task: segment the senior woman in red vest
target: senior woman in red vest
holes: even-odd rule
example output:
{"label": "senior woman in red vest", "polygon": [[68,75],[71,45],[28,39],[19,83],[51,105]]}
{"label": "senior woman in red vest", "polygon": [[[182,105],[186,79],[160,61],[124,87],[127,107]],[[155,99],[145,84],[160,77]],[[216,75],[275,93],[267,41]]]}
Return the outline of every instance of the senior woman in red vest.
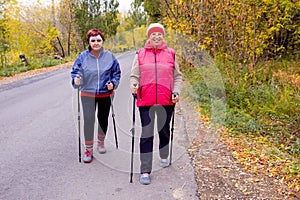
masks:
{"label": "senior woman in red vest", "polygon": [[141,174],[140,179],[140,183],[145,185],[150,184],[150,174],[152,170],[153,144],[155,119],[156,119],[159,138],[159,143],[160,167],[169,167],[168,158],[169,154],[170,128],[170,123],[172,115],[174,111],[174,105],[179,99],[180,86],[182,81],[182,75],[179,69],[174,49],[168,47],[164,39],[165,29],[160,23],[151,23],[147,30],[148,40],[143,48],[137,51],[132,67],[130,78],[130,82],[131,92],[137,96],[137,107],[139,108],[142,130],[140,141],[140,159],[141,163],[140,170]]}

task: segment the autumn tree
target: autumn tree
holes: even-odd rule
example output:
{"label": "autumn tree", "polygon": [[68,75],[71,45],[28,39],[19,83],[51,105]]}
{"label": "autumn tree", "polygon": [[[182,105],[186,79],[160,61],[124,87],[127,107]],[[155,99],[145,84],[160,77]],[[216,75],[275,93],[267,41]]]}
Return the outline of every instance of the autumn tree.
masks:
{"label": "autumn tree", "polygon": [[78,45],[80,37],[75,28],[75,16],[73,11],[74,9],[74,5],[75,1],[73,0],[60,0],[58,7],[58,12],[57,16],[58,20],[57,21],[57,25],[56,25],[61,34],[59,35],[62,39],[64,47],[65,47],[67,56],[71,56],[71,52],[79,52]]}
{"label": "autumn tree", "polygon": [[115,35],[117,31],[117,28],[120,24],[118,17],[119,12],[118,9],[119,4],[118,1],[114,0],[109,0],[111,1],[106,0],[108,1],[104,1],[104,9],[103,11],[104,17],[100,18],[100,27],[104,27],[102,29],[105,33],[107,37],[109,37]]}
{"label": "autumn tree", "polygon": [[52,56],[56,47],[54,46],[57,39],[59,33],[52,23],[51,13],[51,9],[45,5],[37,3],[29,6],[24,5],[20,6],[15,0],[11,0],[6,2],[6,8],[5,13],[7,17],[5,18],[6,22],[7,38],[7,44],[9,47],[5,55],[10,64],[20,60],[19,55],[24,53],[28,59],[28,57],[33,57],[37,58],[45,56]]}
{"label": "autumn tree", "polygon": [[300,47],[299,42],[299,37],[300,33],[299,28],[300,2],[291,0],[273,1],[269,0],[265,1],[253,0],[249,1],[231,0],[217,0],[213,1],[205,0],[200,1],[196,0],[189,0],[185,1],[179,0],[162,0],[161,13],[164,18],[164,24],[169,27],[191,37],[201,45],[205,49],[210,51],[212,55],[221,55],[226,59],[230,59],[242,63],[250,63],[255,64],[258,59],[275,57],[287,55],[295,53]]}
{"label": "autumn tree", "polygon": [[8,33],[7,20],[5,2],[6,4],[7,0],[1,0],[0,3],[0,67],[2,68],[6,66],[6,54],[9,48],[8,41]]}
{"label": "autumn tree", "polygon": [[107,38],[116,34],[117,28],[119,25],[119,21],[117,20],[117,16],[119,12],[118,9],[119,3],[115,0],[103,0],[105,1],[97,0],[88,0],[90,1],[82,0],[76,0],[74,4],[74,8],[76,27],[79,34],[82,40],[83,49],[86,45],[85,39],[85,35],[88,30],[92,28],[97,28],[104,32]]}
{"label": "autumn tree", "polygon": [[162,20],[162,15],[163,11],[161,9],[161,0],[143,0],[144,4],[144,8],[147,13],[149,18],[148,21],[149,23],[153,23],[158,22]]}
{"label": "autumn tree", "polygon": [[147,15],[145,11],[143,9],[143,1],[141,0],[135,0],[133,1],[135,2],[131,3],[131,7],[129,11],[128,10],[128,14],[125,19],[126,23],[125,29],[128,31],[132,32],[132,36],[133,46],[136,47],[136,43],[135,38],[134,29],[143,25],[146,25],[147,21]]}

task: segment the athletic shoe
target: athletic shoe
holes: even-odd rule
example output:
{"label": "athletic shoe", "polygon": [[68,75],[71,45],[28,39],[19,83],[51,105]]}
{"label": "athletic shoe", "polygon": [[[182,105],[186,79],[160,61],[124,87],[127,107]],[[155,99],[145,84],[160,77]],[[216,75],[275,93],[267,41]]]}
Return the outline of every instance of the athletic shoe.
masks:
{"label": "athletic shoe", "polygon": [[102,154],[106,153],[106,150],[104,146],[104,141],[100,141],[99,139],[98,143],[97,150],[100,154]]}
{"label": "athletic shoe", "polygon": [[86,163],[91,163],[93,160],[93,149],[89,148],[86,148],[83,156],[83,162]]}
{"label": "athletic shoe", "polygon": [[140,180],[139,180],[141,184],[146,185],[150,184],[150,174],[148,173],[144,173],[140,176]]}
{"label": "athletic shoe", "polygon": [[160,167],[163,167],[164,168],[169,166],[169,163],[167,159],[161,159],[160,162]]}

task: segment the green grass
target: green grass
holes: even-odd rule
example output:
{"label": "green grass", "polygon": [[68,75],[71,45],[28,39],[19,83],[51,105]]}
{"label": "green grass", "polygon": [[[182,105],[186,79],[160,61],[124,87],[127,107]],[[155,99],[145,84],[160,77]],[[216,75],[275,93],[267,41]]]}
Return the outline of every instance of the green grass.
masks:
{"label": "green grass", "polygon": [[[300,150],[300,87],[293,81],[297,80],[297,75],[299,72],[300,61],[279,61],[263,62],[254,67],[236,65],[232,63],[219,63],[217,66],[222,76],[224,86],[226,95],[226,113],[225,120],[222,120],[222,125],[231,130],[233,134],[243,134],[252,133],[267,136],[268,140],[283,152],[287,153],[299,160]],[[212,103],[214,99],[212,95],[202,70],[198,70],[192,66],[186,65],[182,69],[186,80],[190,83],[191,90],[185,94],[202,108],[202,113],[211,117],[212,113]],[[214,80],[214,75],[209,77]],[[220,80],[215,80],[215,82],[220,82]]]}
{"label": "green grass", "polygon": [[0,77],[7,77],[24,72],[31,70],[48,67],[55,66],[63,63],[66,61],[54,59],[51,57],[44,57],[40,59],[33,58],[35,59],[29,59],[29,65],[24,65],[24,64],[19,62],[15,63],[12,63],[6,66],[7,67],[0,68]]}

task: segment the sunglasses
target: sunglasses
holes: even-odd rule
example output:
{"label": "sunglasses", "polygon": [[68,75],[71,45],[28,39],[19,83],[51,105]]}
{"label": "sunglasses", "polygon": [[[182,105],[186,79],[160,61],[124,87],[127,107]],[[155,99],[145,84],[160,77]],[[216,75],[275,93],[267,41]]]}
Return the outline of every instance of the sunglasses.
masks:
{"label": "sunglasses", "polygon": [[100,43],[101,42],[103,41],[99,39],[96,40],[94,39],[91,40],[92,43],[96,42],[96,41]]}

